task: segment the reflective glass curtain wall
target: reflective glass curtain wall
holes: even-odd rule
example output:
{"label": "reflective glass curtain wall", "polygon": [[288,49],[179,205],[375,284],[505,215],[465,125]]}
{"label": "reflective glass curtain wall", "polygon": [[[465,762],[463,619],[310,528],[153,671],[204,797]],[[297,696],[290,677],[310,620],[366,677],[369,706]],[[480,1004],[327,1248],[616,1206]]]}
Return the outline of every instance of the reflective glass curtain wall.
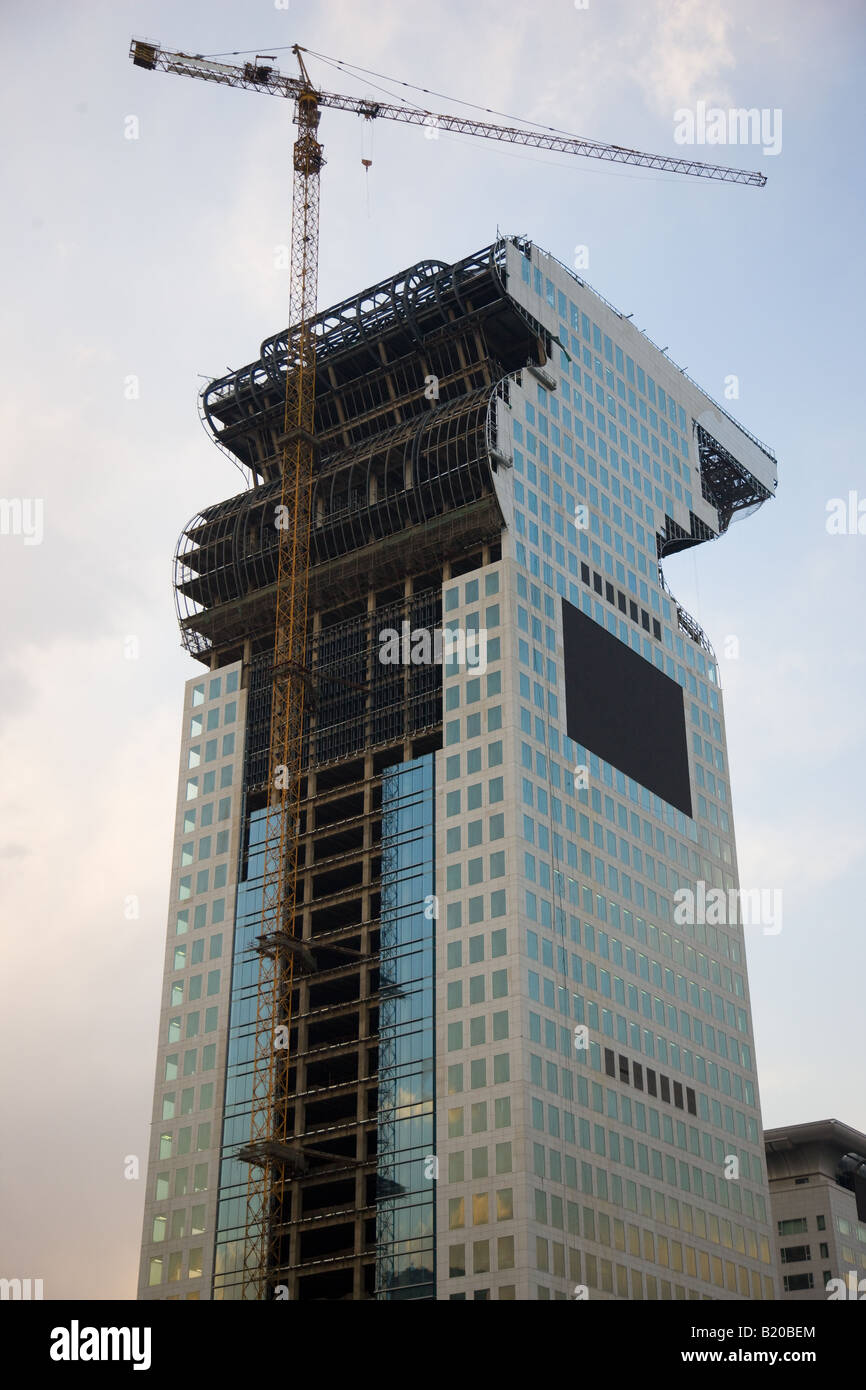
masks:
{"label": "reflective glass curtain wall", "polygon": [[434,760],[428,756],[384,770],[382,792],[381,950],[376,1293],[379,1299],[435,1299],[434,1022],[435,869],[434,858]]}
{"label": "reflective glass curtain wall", "polygon": [[238,887],[219,1197],[217,1221],[213,1298],[218,1299],[239,1299],[243,1297],[243,1259],[249,1167],[234,1157],[238,1149],[249,1142],[250,1134],[259,959],[252,949],[262,931],[262,908],[267,810],[263,809],[249,816],[249,840],[246,864]]}

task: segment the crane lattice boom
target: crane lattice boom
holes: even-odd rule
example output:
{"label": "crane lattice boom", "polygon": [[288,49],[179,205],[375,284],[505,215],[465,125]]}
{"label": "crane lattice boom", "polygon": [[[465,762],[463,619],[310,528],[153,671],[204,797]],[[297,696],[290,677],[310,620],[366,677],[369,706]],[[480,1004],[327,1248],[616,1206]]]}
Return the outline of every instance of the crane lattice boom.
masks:
{"label": "crane lattice boom", "polygon": [[[505,126],[462,116],[447,115],[418,108],[318,90],[316,96],[319,106],[348,111],[368,119],[384,119],[563,153],[690,176],[761,187],[766,184],[766,176],[759,172],[675,157],[648,153],[616,145],[545,130]],[[306,85],[302,82],[260,62],[230,65],[184,53],[165,50],[156,45],[133,41],[131,56],[138,65],[297,100]]]}

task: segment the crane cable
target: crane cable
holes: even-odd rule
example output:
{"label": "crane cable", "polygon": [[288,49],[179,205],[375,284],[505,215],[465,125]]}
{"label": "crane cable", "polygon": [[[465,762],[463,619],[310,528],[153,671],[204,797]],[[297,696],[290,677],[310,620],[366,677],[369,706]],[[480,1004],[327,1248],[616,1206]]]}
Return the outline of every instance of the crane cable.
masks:
{"label": "crane cable", "polygon": [[[422,94],[463,106],[467,108],[502,118],[549,133],[574,138],[574,132],[551,126],[493,108],[481,105],[378,72],[308,48],[302,50],[327,65],[359,81],[363,78],[373,77]],[[228,51],[224,53],[203,54],[194,56],[210,59],[234,56],[265,56],[260,49]],[[295,45],[280,45],[273,48],[274,53],[293,50]],[[587,137],[579,137],[592,144],[605,145],[610,143]],[[390,96],[395,95],[384,88],[376,88]],[[426,110],[417,102],[410,102],[420,110]]]}
{"label": "crane cable", "polygon": [[[367,69],[361,68],[311,49],[303,49],[311,56],[356,81],[361,81],[361,73],[367,78],[378,77],[403,87],[490,115],[499,116],[527,127],[573,139],[579,138],[600,148],[624,148],[588,137],[575,137],[574,132],[536,122],[493,108],[482,106]],[[667,177],[662,171],[639,173],[634,165],[622,170],[607,166],[603,167],[585,167],[584,172],[609,178],[687,186],[674,172]],[[501,156],[551,167],[574,168],[571,163],[552,157],[545,158],[543,149],[536,154],[521,154],[503,147],[500,151]],[[260,48],[197,56],[208,58],[261,55]],[[366,85],[394,100],[399,94],[368,80]],[[449,132],[449,137],[458,143],[467,144],[477,137]],[[293,50],[294,45],[280,45],[273,48],[274,53]],[[426,112],[427,108],[415,102],[402,98],[417,110]]]}

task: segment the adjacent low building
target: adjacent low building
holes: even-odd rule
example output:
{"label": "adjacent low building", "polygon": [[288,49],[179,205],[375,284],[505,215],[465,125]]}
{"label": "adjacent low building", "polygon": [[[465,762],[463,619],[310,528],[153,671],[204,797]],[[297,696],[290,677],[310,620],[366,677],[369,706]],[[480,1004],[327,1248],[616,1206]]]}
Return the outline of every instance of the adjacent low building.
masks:
{"label": "adjacent low building", "polygon": [[866,1211],[858,1215],[855,1187],[861,1165],[866,1169],[866,1135],[834,1118],[766,1131],[765,1143],[776,1248],[782,1297],[800,1300],[866,1297]]}

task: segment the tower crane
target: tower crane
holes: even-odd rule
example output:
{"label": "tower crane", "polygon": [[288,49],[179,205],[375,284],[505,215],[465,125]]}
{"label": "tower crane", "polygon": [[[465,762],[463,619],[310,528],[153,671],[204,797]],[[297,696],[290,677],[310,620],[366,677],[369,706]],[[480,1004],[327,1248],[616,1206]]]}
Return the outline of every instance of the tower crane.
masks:
{"label": "tower crane", "polygon": [[758,187],[767,183],[763,173],[649,153],[536,127],[516,127],[317,89],[308,73],[300,44],[291,48],[299,64],[299,77],[288,76],[260,56],[238,65],[162,48],[159,44],[133,38],[129,53],[134,65],[294,100],[297,137],[294,146],[289,308],[283,432],[279,440],[282,476],[269,751],[268,795],[252,1093],[250,1142],[236,1155],[249,1163],[243,1267],[243,1298],[266,1299],[287,1263],[281,1217],[295,1174],[303,1170],[309,1151],[290,1141],[289,1047],[274,1044],[278,1030],[290,1040],[293,981],[296,962],[309,969],[309,958],[296,933],[305,698],[307,694],[306,645],[311,492],[315,451],[314,419],[316,354],[312,323],[316,310],[320,174],[325,159],[317,131],[322,107],[348,111],[368,120],[389,120],[626,165]]}

